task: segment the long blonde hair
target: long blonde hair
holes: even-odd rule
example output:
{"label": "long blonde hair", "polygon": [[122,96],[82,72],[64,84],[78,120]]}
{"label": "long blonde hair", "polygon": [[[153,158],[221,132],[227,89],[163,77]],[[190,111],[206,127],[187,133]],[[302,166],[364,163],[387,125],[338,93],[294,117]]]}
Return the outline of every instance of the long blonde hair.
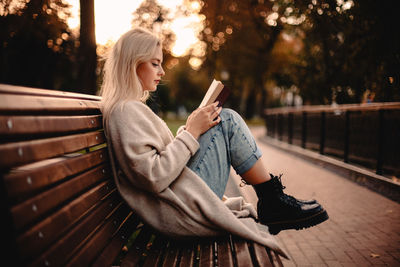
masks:
{"label": "long blonde hair", "polygon": [[122,35],[106,56],[104,68],[104,75],[103,82],[100,93],[102,97],[102,103],[101,107],[103,115],[103,122],[107,120],[117,103],[124,102],[131,100],[139,100],[144,102],[148,99],[149,95],[148,91],[144,91],[139,79],[136,71],[139,64],[151,60],[157,49],[160,45],[160,39],[152,33],[142,28],[135,28]]}

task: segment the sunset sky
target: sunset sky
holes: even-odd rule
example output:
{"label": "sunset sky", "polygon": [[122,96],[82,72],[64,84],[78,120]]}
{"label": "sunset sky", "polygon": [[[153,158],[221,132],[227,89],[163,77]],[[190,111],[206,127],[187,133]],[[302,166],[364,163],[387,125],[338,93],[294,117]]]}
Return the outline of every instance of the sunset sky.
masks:
{"label": "sunset sky", "polygon": [[[113,0],[111,5],[109,0],[95,0],[95,11],[96,39],[98,44],[104,44],[108,41],[115,42],[121,35],[132,27],[132,14],[140,5],[144,1],[140,0]],[[193,45],[198,41],[196,34],[195,25],[199,25],[201,21],[198,15],[194,14],[188,17],[177,17],[171,26],[172,29],[178,37],[172,51],[176,57],[184,55],[188,48]],[[79,0],[68,0],[67,2],[72,5],[71,11],[73,16],[67,21],[71,28],[75,28],[79,27]],[[174,12],[176,6],[182,4],[183,0],[158,0],[159,3]]]}

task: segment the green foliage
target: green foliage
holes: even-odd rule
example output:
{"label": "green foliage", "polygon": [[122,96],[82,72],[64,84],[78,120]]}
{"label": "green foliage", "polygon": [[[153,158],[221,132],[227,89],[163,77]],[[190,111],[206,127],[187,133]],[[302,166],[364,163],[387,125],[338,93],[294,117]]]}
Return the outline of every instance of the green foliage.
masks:
{"label": "green foliage", "polygon": [[343,1],[323,0],[321,1],[302,1],[296,4],[299,13],[306,15],[306,20],[295,29],[304,46],[298,62],[294,64],[295,70],[292,74],[292,79],[301,90],[301,94],[306,103],[316,104],[329,103],[333,101],[340,103],[361,103],[366,92],[370,92],[376,96],[374,100],[383,101],[400,101],[399,81],[400,51],[399,35],[388,30],[398,23],[392,5],[394,1]]}
{"label": "green foliage", "polygon": [[[217,76],[223,70],[227,70],[232,75],[229,81],[234,89],[235,104],[248,115],[252,115],[248,108],[261,105],[261,109],[268,103],[276,105],[276,101],[268,98],[273,95],[268,91],[277,86],[285,91],[295,86],[305,102],[309,104],[327,104],[332,102],[347,103],[361,102],[368,91],[379,101],[396,101],[400,100],[399,83],[400,49],[399,34],[390,31],[396,24],[396,12],[393,8],[394,1],[338,1],[334,0],[286,1],[227,1],[205,0],[201,13],[207,17],[206,26],[203,32],[203,40],[208,43],[206,66],[210,69],[210,73]],[[283,35],[290,36],[289,40],[282,40]]]}
{"label": "green foliage", "polygon": [[0,21],[0,82],[11,84],[53,89],[68,90],[75,87],[74,58],[76,52],[75,41],[76,41],[68,27],[65,20],[69,16],[68,7],[62,0],[50,0],[18,1],[21,5],[14,9],[13,4],[17,1],[3,0],[0,6],[1,10]]}
{"label": "green foliage", "polygon": [[171,89],[171,96],[175,101],[176,107],[180,106],[184,106],[188,111],[194,110],[200,103],[208,87],[212,81],[207,76],[204,70],[200,70],[196,71],[191,68],[188,62],[188,57],[184,58],[180,58],[179,63],[175,67],[170,69],[165,77],[166,82]]}
{"label": "green foliage", "polygon": [[[270,1],[254,1],[250,0],[238,1],[228,1],[206,0],[200,13],[206,15],[206,25],[201,38],[208,43],[207,56],[205,64],[210,70],[210,75],[218,77],[224,71],[229,73],[229,81],[223,81],[232,88],[232,95],[230,99],[233,106],[238,107],[238,111],[247,117],[251,117],[255,114],[260,113],[266,97],[265,80],[269,67],[270,54],[283,28],[281,21],[272,19],[267,21],[268,14],[272,13],[276,4]],[[276,12],[281,12],[280,8]]]}
{"label": "green foliage", "polygon": [[135,27],[139,26],[150,30],[161,36],[163,44],[163,49],[166,51],[168,55],[174,42],[175,38],[174,34],[170,28],[165,26],[172,22],[173,18],[169,15],[169,11],[158,3],[156,0],[145,0],[140,6],[133,14],[132,25]]}

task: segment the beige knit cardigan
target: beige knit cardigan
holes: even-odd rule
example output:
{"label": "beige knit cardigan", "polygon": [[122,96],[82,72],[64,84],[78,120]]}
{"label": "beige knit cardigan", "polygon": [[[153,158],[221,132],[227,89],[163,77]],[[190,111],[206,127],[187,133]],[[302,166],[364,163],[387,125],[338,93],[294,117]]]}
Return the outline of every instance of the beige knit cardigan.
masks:
{"label": "beige knit cardigan", "polygon": [[242,197],[232,198],[223,201],[218,198],[200,177],[188,168],[186,164],[199,148],[199,143],[190,133],[182,128],[175,138],[165,122],[160,118],[146,105],[138,101],[129,101],[124,104],[117,105],[106,122],[106,133],[113,171],[117,187],[121,195],[133,210],[147,223],[159,231],[173,238],[185,238],[193,236],[213,236],[230,233],[266,246],[276,251],[283,256],[287,257],[273,236],[269,234],[268,228],[255,222],[256,214],[254,207],[250,204],[244,202]]}

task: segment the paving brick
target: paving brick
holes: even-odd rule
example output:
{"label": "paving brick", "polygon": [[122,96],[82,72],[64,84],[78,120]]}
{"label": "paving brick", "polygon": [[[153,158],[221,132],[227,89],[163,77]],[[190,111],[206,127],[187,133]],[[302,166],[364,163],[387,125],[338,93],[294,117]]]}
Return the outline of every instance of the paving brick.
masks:
{"label": "paving brick", "polygon": [[345,262],[343,263],[342,261],[341,264],[343,267],[354,267],[354,263],[352,261],[351,263]]}
{"label": "paving brick", "polygon": [[307,250],[312,250],[312,247],[309,243],[305,242],[301,242],[297,243],[297,245],[300,249],[304,251]]}
{"label": "paving brick", "polygon": [[283,266],[288,267],[297,267],[297,266],[293,260],[290,261],[290,260],[283,259],[282,262]]}
{"label": "paving brick", "polygon": [[337,258],[335,256],[329,249],[325,248],[321,248],[317,250],[317,252],[322,258],[323,259],[328,261],[331,260],[337,260]]}
{"label": "paving brick", "polygon": [[326,261],[327,266],[332,267],[342,267],[342,264],[340,262],[332,260],[327,260],[329,261]]}
{"label": "paving brick", "polygon": [[342,248],[338,247],[334,248],[329,248],[329,249],[336,258],[337,260],[338,258],[339,262],[344,263],[348,262],[352,262],[352,260],[345,252]]}
{"label": "paving brick", "polygon": [[353,262],[359,266],[365,266],[370,265],[370,262],[366,260],[366,258],[359,253],[359,252],[355,250],[351,250],[349,251],[345,251],[345,255],[346,254],[352,259],[352,263]]}
{"label": "paving brick", "polygon": [[309,251],[305,251],[304,254],[306,256],[310,263],[315,264],[323,264],[324,262],[323,260],[316,251],[308,250]]}
{"label": "paving brick", "polygon": [[[336,244],[340,242],[335,243],[337,242],[323,242],[319,244],[327,248],[334,248],[338,247],[338,244]],[[343,246],[342,247],[343,249]]]}
{"label": "paving brick", "polygon": [[311,265],[311,264],[308,259],[307,259],[303,253],[293,252],[291,252],[290,255],[292,259],[295,263],[297,265]]}
{"label": "paving brick", "polygon": [[389,251],[388,253],[394,258],[399,261],[400,261],[400,252],[399,251],[395,252]]}
{"label": "paving brick", "polygon": [[400,266],[400,262],[392,257],[390,256],[382,256],[381,258],[382,262],[383,262],[389,266]]}

